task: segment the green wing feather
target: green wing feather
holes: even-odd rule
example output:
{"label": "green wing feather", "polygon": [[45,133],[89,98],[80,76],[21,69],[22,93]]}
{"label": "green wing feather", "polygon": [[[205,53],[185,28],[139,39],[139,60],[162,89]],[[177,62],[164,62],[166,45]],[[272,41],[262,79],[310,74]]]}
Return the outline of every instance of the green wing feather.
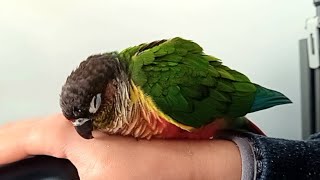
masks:
{"label": "green wing feather", "polygon": [[129,66],[129,72],[133,81],[136,85],[140,86],[143,91],[153,99],[158,108],[173,119],[183,124],[197,128],[209,123],[219,117],[240,117],[250,112],[251,107],[255,99],[256,86],[244,75],[223,65],[220,60],[212,56],[204,54],[202,48],[194,42],[177,37],[169,40],[156,41],[148,44],[144,44],[126,49],[120,53],[120,58],[128,62]]}

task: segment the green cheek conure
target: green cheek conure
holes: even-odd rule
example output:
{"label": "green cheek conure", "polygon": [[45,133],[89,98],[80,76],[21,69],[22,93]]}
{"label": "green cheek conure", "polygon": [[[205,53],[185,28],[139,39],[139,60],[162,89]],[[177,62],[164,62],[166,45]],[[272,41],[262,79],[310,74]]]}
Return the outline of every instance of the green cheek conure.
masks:
{"label": "green cheek conure", "polygon": [[173,138],[208,139],[214,137],[218,130],[231,129],[241,130],[264,134],[254,124],[244,117],[246,114],[283,104],[292,103],[289,99],[279,92],[265,88],[252,82],[243,74],[224,65],[218,58],[205,54],[199,45],[191,41],[177,37],[172,39],[155,41],[128,48],[120,52],[112,52],[90,56],[84,61],[79,66],[67,79],[62,89],[60,97],[60,106],[65,117],[72,122],[80,136],[87,139],[93,138],[92,131],[98,130],[106,133],[141,138]]}

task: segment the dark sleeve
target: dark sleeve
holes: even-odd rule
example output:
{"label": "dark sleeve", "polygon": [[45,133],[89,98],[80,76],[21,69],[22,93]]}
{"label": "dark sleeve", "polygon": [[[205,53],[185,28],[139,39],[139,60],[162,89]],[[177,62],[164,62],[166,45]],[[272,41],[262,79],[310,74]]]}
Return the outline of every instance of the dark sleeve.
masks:
{"label": "dark sleeve", "polygon": [[320,179],[320,134],[315,134],[305,141],[290,140],[274,138],[248,133],[229,133],[222,138],[226,138],[235,142],[239,148],[242,161],[242,180],[247,180],[255,179],[259,180],[280,179]]}

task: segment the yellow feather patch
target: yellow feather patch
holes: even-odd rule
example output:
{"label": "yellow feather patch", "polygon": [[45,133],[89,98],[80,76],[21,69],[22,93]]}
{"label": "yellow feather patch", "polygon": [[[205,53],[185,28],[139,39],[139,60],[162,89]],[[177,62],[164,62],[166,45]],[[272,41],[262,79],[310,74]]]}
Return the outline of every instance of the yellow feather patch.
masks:
{"label": "yellow feather patch", "polygon": [[160,117],[164,119],[168,122],[175,125],[180,128],[189,132],[196,128],[189,126],[185,125],[173,120],[172,118],[162,112],[156,105],[152,99],[152,98],[145,94],[140,87],[136,86],[131,80],[131,85],[132,89],[130,91],[130,98],[133,103],[135,103],[139,100],[143,103],[145,108],[146,108],[150,111],[156,112]]}

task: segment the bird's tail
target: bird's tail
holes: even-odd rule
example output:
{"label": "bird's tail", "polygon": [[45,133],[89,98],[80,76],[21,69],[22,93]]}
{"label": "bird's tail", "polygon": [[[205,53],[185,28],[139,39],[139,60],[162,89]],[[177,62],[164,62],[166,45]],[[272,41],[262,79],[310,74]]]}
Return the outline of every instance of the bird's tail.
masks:
{"label": "bird's tail", "polygon": [[292,103],[292,101],[284,95],[282,93],[269,89],[263,87],[259,85],[255,85],[257,89],[255,97],[255,99],[251,108],[250,112],[253,112],[269,108],[275,106],[285,104]]}

